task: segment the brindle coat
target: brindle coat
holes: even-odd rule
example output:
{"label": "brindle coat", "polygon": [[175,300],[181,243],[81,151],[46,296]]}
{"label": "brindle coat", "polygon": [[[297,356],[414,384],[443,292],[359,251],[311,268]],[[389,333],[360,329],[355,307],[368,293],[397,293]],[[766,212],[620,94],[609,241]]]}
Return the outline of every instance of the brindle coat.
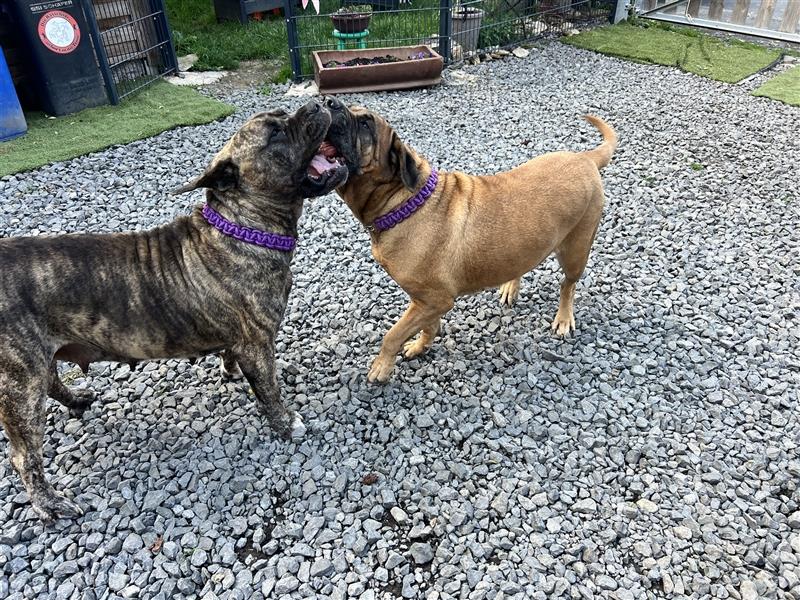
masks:
{"label": "brindle coat", "polygon": [[[520,278],[554,252],[564,273],[559,308],[551,327],[562,336],[574,329],[573,300],[575,285],[584,270],[603,209],[604,197],[599,169],[608,165],[617,143],[613,129],[596,116],[585,117],[599,129],[605,141],[596,149],[582,153],[556,152],[539,156],[512,170],[492,176],[474,176],[458,172],[440,172],[437,187],[424,205],[406,220],[383,232],[371,231],[372,252],[375,259],[410,296],[410,307],[385,336],[381,348],[368,373],[369,382],[389,380],[399,351],[409,358],[424,353],[439,331],[441,316],[451,309],[457,297],[500,285],[501,302],[511,305],[518,295]],[[336,190],[354,214],[367,227],[382,215],[399,206],[423,186],[431,172],[430,164],[402,141],[386,121],[376,113],[359,107],[347,107],[332,97],[325,102],[334,117],[328,138],[343,156],[350,172],[347,182]]]}
{"label": "brindle coat", "polygon": [[[257,406],[277,433],[287,436],[300,419],[281,404],[275,375],[274,342],[290,290],[292,253],[262,248],[225,236],[206,222],[197,206],[192,214],[148,231],[121,234],[15,238],[0,240],[0,415],[9,443],[11,462],[20,475],[35,510],[45,521],[81,513],[81,508],[54,490],[45,478],[42,455],[46,395],[81,413],[92,401],[90,393],[69,391],[57,376],[56,360],[72,361],[86,370],[90,362],[107,360],[130,362],[159,358],[194,357],[224,350],[228,368],[237,364],[255,392]],[[199,178],[177,191],[207,188],[207,202],[228,220],[257,229],[295,236],[304,198],[326,194],[348,176],[343,166],[315,181],[307,176],[307,167],[327,133],[331,114],[314,101],[290,117],[281,111],[254,115],[227,143]]]}

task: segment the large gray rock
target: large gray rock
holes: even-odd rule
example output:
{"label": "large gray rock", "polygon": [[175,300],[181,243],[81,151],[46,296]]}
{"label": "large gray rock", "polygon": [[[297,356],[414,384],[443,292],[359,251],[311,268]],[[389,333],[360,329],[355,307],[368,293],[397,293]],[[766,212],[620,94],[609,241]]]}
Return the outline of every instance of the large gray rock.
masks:
{"label": "large gray rock", "polygon": [[419,565],[428,563],[433,559],[434,555],[433,551],[429,543],[416,542],[410,546],[409,551],[415,563]]}

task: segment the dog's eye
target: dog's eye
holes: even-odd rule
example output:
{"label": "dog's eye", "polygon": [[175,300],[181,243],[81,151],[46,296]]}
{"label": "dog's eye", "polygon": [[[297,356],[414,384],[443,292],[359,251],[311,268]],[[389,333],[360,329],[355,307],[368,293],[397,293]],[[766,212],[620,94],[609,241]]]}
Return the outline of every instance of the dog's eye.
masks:
{"label": "dog's eye", "polygon": [[363,129],[369,130],[369,125],[367,121],[365,120],[360,122]]}

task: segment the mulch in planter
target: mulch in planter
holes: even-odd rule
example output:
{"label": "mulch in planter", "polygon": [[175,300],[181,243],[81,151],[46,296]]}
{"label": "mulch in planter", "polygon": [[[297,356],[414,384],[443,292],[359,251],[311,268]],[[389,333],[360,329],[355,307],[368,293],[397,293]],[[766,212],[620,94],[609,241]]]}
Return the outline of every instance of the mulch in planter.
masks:
{"label": "mulch in planter", "polygon": [[324,68],[336,68],[360,66],[401,62],[405,60],[418,60],[432,57],[431,53],[420,52],[411,55],[406,59],[391,55],[380,56],[372,58],[357,57],[346,61],[341,61],[331,60],[323,64]]}

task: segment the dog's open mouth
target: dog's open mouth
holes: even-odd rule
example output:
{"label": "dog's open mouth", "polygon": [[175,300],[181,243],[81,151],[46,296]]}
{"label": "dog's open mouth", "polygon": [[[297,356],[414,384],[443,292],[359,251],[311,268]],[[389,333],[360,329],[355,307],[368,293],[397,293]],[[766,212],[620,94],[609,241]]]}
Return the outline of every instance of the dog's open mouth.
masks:
{"label": "dog's open mouth", "polygon": [[307,169],[307,173],[310,178],[315,181],[319,181],[324,175],[337,168],[343,166],[342,158],[337,148],[326,139],[320,146],[317,153],[313,158]]}

